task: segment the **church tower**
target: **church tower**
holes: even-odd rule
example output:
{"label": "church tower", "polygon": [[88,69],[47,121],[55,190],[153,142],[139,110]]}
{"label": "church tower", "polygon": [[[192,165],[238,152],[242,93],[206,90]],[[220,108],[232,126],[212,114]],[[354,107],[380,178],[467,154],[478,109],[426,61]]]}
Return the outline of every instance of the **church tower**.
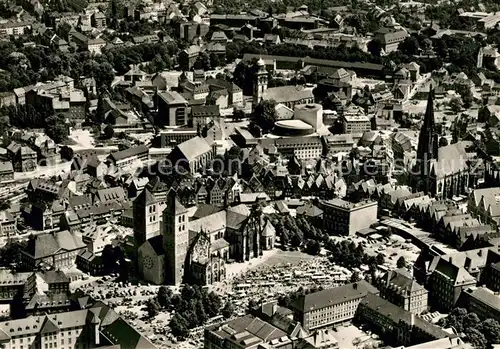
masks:
{"label": "church tower", "polygon": [[159,203],[154,196],[148,189],[144,189],[138,197],[133,202],[133,222],[134,236],[136,241],[137,247],[141,246],[145,241],[161,234],[160,229],[160,212]]}
{"label": "church tower", "polygon": [[266,69],[265,62],[260,58],[256,64],[257,70],[254,75],[253,84],[253,104],[256,105],[262,101],[264,93],[267,89],[268,83],[268,73]]}
{"label": "church tower", "polygon": [[479,50],[477,58],[477,63],[476,65],[479,69],[483,67],[484,53],[484,49],[482,46]]}
{"label": "church tower", "polygon": [[417,150],[417,162],[415,167],[414,167],[412,175],[414,179],[412,186],[416,191],[422,191],[427,194],[432,191],[431,185],[431,181],[429,177],[431,169],[431,162],[437,159],[438,153],[438,136],[435,128],[435,124],[433,102],[433,97],[434,91],[432,88],[429,92],[428,101],[422,127],[420,131]]}
{"label": "church tower", "polygon": [[165,260],[165,279],[168,284],[178,285],[183,282],[185,264],[189,240],[189,235],[187,209],[178,201],[176,190],[170,190],[167,199],[167,206],[163,213],[164,238]]}

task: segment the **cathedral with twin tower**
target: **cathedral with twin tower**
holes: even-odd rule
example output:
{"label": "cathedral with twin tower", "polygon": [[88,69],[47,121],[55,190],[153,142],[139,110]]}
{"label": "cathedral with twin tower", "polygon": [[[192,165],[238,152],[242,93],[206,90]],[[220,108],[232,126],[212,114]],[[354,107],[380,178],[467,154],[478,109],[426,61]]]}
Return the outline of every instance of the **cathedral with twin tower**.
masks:
{"label": "cathedral with twin tower", "polygon": [[139,273],[143,280],[156,284],[178,285],[184,283],[207,285],[224,280],[226,276],[226,265],[227,261],[243,262],[262,255],[262,251],[274,248],[275,230],[271,223],[263,217],[258,207],[250,209],[244,204],[226,208],[214,206],[209,210],[201,208],[189,210],[180,203],[174,190],[169,191],[166,198],[166,205],[162,204],[165,200],[157,197],[146,188],[133,202],[134,236],[137,249],[137,265]]}

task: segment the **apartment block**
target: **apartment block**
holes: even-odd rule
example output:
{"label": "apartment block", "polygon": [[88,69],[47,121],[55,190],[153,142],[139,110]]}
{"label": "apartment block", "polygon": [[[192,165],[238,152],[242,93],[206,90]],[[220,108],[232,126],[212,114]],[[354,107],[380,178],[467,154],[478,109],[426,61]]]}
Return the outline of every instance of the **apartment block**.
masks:
{"label": "apartment block", "polygon": [[294,319],[302,324],[303,328],[307,331],[349,322],[354,318],[358,306],[360,302],[367,294],[371,293],[378,294],[378,290],[367,282],[363,280],[362,281],[345,285],[338,287],[309,294],[302,297],[293,302],[291,306],[294,313]]}
{"label": "apartment block", "polygon": [[447,332],[438,326],[424,320],[418,316],[401,308],[382,298],[374,294],[368,294],[359,305],[356,319],[361,322],[368,323],[374,327],[384,335],[386,342],[395,345],[405,345],[405,346],[418,344],[444,338],[454,338],[457,336]]}
{"label": "apartment block", "polygon": [[396,270],[387,272],[380,280],[378,283],[381,297],[402,308],[415,314],[419,314],[426,311],[428,307],[428,291],[421,285],[416,282],[406,269],[402,268]]}
{"label": "apartment block", "polygon": [[361,134],[367,131],[371,131],[371,124],[370,120],[367,116],[360,114],[357,115],[353,114],[344,114],[341,119],[343,127],[343,133],[348,134]]}
{"label": "apartment block", "polygon": [[11,349],[72,349],[106,347],[117,345],[116,347],[127,348],[156,349],[156,347],[126,322],[111,309],[104,305],[100,306],[96,304],[91,309],[79,310],[48,315],[32,316],[22,319],[0,322],[0,346]]}

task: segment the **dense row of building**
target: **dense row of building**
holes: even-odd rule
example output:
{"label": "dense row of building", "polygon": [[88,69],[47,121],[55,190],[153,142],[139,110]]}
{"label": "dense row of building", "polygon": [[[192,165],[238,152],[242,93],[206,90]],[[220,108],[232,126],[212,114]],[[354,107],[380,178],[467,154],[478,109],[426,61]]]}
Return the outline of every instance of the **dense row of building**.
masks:
{"label": "dense row of building", "polygon": [[[378,284],[379,290],[364,280],[349,284],[304,295],[294,300],[288,308],[278,306],[275,302],[265,303],[252,310],[251,314],[228,322],[222,325],[216,325],[205,329],[205,348],[225,348],[230,346],[236,348],[244,348],[250,345],[267,345],[272,348],[339,348],[333,327],[354,322],[369,323],[373,328],[382,333],[385,340],[392,345],[398,345],[407,348],[418,348],[418,344],[434,345],[438,343],[448,343],[444,348],[460,347],[463,343],[452,330],[445,330],[422,319],[419,314],[427,310],[427,291],[413,280],[404,269],[385,274]],[[311,343],[304,346],[303,341]]]}
{"label": "dense row of building", "polygon": [[156,348],[150,341],[138,332],[112,309],[101,302],[94,301],[87,296],[74,294],[64,306],[68,308],[64,310],[47,309],[48,314],[41,308],[40,315],[36,315],[25,318],[0,322],[0,344],[12,349],[35,348],[54,348],[69,349],[77,347],[104,348],[117,348],[124,347],[131,348],[152,349]]}

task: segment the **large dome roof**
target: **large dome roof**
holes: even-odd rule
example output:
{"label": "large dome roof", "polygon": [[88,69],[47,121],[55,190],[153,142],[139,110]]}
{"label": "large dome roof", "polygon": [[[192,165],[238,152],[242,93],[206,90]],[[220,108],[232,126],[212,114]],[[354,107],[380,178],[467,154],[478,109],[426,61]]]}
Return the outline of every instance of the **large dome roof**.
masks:
{"label": "large dome roof", "polygon": [[281,120],[275,122],[275,126],[273,129],[272,133],[277,135],[284,136],[297,136],[308,135],[314,132],[314,128],[310,125],[300,120]]}

